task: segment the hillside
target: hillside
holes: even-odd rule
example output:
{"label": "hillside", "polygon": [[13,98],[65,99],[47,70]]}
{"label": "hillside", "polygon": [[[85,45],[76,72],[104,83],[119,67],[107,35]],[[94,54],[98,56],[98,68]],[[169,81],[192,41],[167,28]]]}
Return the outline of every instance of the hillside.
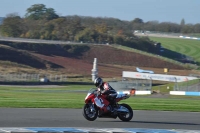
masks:
{"label": "hillside", "polygon": [[200,48],[200,41],[198,40],[187,39],[175,38],[170,38],[154,37],[150,37],[151,40],[158,42],[160,42],[164,50],[164,52],[162,52],[162,56],[163,56],[176,60],[180,61],[185,62],[193,63],[194,62],[198,65],[200,65],[200,52],[199,54]]}
{"label": "hillside", "polygon": [[[90,76],[94,58],[98,58],[98,67],[99,75],[105,77],[110,77],[114,78],[117,77],[121,77],[122,71],[135,71],[136,67],[144,68],[153,70],[157,73],[163,73],[163,68],[168,68],[172,71],[169,71],[179,75],[182,74],[188,75],[190,72],[189,70],[185,70],[183,67],[157,58],[148,56],[133,52],[121,50],[108,45],[58,45],[44,44],[10,43],[1,44],[0,50],[0,61],[8,61],[17,63],[21,65],[27,66],[26,69],[28,68],[30,73],[30,69],[34,69],[36,73],[44,72],[48,73],[53,72],[58,74],[64,73],[69,75]],[[28,70],[23,70],[22,71],[23,67],[16,66],[12,66],[6,65],[12,68],[14,73],[14,68],[18,67],[17,72],[27,72]],[[6,72],[5,68],[0,72]],[[3,66],[1,62],[0,66]]]}

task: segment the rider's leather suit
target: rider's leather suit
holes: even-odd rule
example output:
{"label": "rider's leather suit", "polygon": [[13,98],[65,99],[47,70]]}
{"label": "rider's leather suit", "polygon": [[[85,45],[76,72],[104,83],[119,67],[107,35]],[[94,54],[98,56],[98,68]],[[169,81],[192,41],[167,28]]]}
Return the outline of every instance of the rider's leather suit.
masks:
{"label": "rider's leather suit", "polygon": [[117,93],[107,82],[103,82],[102,84],[98,89],[101,93],[102,94],[107,96],[106,99],[110,102],[111,106],[113,104],[115,99],[117,95]]}

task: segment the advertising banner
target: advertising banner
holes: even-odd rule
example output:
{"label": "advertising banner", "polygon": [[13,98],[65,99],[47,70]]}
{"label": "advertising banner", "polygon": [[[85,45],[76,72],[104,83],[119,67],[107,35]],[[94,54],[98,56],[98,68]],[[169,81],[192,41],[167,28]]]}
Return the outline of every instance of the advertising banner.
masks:
{"label": "advertising banner", "polygon": [[157,74],[143,73],[135,72],[127,71],[123,71],[122,73],[122,77],[125,78],[130,78],[145,79],[158,80],[162,81],[177,82],[182,82],[190,80],[198,79],[197,77],[183,76],[171,75],[161,74]]}

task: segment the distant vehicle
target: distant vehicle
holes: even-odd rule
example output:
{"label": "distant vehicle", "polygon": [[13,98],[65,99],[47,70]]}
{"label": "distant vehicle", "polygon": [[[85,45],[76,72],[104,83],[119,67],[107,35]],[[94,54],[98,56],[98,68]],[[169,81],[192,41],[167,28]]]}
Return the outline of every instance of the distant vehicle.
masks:
{"label": "distant vehicle", "polygon": [[136,70],[141,73],[147,73],[154,74],[154,72],[150,70],[146,70],[140,69],[137,67],[136,66]]}

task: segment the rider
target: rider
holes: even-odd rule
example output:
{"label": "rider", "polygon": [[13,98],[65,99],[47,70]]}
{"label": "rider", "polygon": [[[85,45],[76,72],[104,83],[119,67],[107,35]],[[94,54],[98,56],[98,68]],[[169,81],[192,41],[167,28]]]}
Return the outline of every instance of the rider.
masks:
{"label": "rider", "polygon": [[[103,82],[102,78],[98,77],[96,79],[95,77],[94,83],[97,88],[98,86],[98,91],[100,91],[100,93],[107,96],[106,98],[110,103],[111,106],[112,105],[115,103],[115,99],[117,95],[117,93],[107,82]],[[113,110],[112,106],[111,107],[111,111],[113,111]]]}

